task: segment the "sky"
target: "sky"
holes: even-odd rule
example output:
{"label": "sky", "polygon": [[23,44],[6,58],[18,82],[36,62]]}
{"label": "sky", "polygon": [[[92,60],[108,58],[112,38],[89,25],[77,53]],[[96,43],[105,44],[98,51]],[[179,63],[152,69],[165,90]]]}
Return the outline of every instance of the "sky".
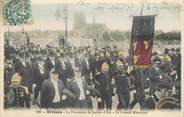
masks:
{"label": "sky", "polygon": [[[98,6],[96,3],[96,5],[92,4],[88,5],[70,4],[68,4],[68,30],[72,30],[73,28],[73,23],[74,17],[73,17],[75,13],[80,13],[80,12],[84,13],[87,23],[92,23],[93,19],[95,19],[95,22],[98,23],[106,24],[109,29],[114,30],[131,30],[132,26],[132,15],[140,15],[141,9],[141,5],[138,5],[131,7],[132,6],[122,5],[119,8],[123,9],[121,10],[112,10],[112,5],[107,5],[103,6],[104,10],[97,10]],[[65,23],[62,17],[61,16],[59,20],[56,20],[56,10],[59,8],[62,14],[62,10],[64,6],[64,4],[58,2],[58,0],[55,0],[44,2],[44,4],[38,0],[33,0],[31,1],[32,7],[32,13],[33,23],[28,25],[14,26],[10,26],[10,31],[17,31],[22,30],[23,27],[26,30],[64,30],[65,28]],[[156,15],[155,25],[155,29],[158,30],[162,30],[165,32],[176,30],[180,30],[181,26],[181,20],[179,7],[171,6],[164,8],[167,6],[150,4],[145,4],[143,8],[143,15]],[[7,26],[5,26],[5,31],[7,31]]]}

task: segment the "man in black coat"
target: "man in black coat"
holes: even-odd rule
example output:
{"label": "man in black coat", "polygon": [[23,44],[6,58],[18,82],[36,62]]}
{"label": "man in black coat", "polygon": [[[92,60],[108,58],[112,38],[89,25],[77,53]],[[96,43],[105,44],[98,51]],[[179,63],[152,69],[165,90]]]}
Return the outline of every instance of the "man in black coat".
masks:
{"label": "man in black coat", "polygon": [[66,85],[67,80],[66,77],[65,73],[66,75],[65,70],[63,64],[59,59],[59,57],[55,57],[55,68],[57,72],[59,75],[59,79],[63,81],[64,85]]}
{"label": "man in black coat", "polygon": [[44,79],[49,79],[49,77],[50,73],[49,75],[50,71],[53,67],[54,66],[49,55],[48,55],[45,61],[44,62],[44,66],[43,64],[44,70],[44,77],[43,75]]}
{"label": "man in black coat", "polygon": [[33,79],[31,67],[28,61],[26,61],[25,68],[22,78],[23,78],[22,81],[22,83],[23,85],[28,87],[30,93],[32,93],[32,89]]}
{"label": "man in black coat", "polygon": [[136,103],[139,103],[141,109],[144,109],[145,97],[145,89],[144,85],[145,87],[144,82],[145,78],[144,77],[143,71],[138,69],[136,69],[131,72],[132,75],[135,79],[135,85],[136,93],[134,93],[134,98],[131,102],[130,105],[130,109],[132,109]]}
{"label": "man in black coat", "polygon": [[73,66],[68,57],[66,57],[64,61],[65,67],[65,71],[66,79],[69,79],[67,78],[72,79],[74,76],[74,70]]}
{"label": "man in black coat", "polygon": [[83,76],[82,78],[81,75],[80,71],[76,71],[75,74],[75,78],[71,79],[68,81],[66,86],[67,88],[68,89],[74,94],[76,98],[75,101],[71,101],[73,102],[72,106],[73,104],[73,107],[79,108],[92,109],[93,105],[92,104],[91,96],[95,97],[96,96],[100,96],[100,93],[95,89],[87,84],[86,80]]}
{"label": "man in black coat", "polygon": [[152,61],[154,62],[152,67],[151,68],[150,67],[148,71],[149,81],[150,81],[149,84],[150,84],[149,87],[149,94],[150,96],[154,94],[156,91],[156,87],[158,80],[158,79],[160,76],[159,69],[160,59],[158,58],[156,58]]}
{"label": "man in black coat", "polygon": [[101,64],[101,68],[100,73],[99,71],[95,79],[95,88],[99,91],[101,96],[99,97],[98,98],[98,108],[100,109],[104,109],[106,107],[107,109],[111,109],[112,107],[112,95],[113,89],[112,84],[112,80],[108,72],[109,72],[109,66],[107,62],[105,61]]}
{"label": "man in black coat", "polygon": [[118,96],[119,103],[117,107],[117,109],[128,109],[129,105],[130,97],[130,88],[128,79],[127,74],[127,73],[124,68],[125,66],[123,62],[119,60],[118,59],[115,63],[116,69],[114,72],[115,83],[116,87],[116,92]]}
{"label": "man in black coat", "polygon": [[86,78],[81,78],[81,76],[80,72],[76,72],[75,74],[75,78],[68,80],[68,81],[66,86],[68,90],[69,90],[75,95],[76,99],[75,102],[73,99],[72,103],[73,102],[72,106],[73,104],[73,107],[80,108],[89,108],[87,97],[87,92],[90,92],[88,91],[87,90],[88,85],[87,83],[85,79]]}
{"label": "man in black coat", "polygon": [[76,67],[80,70],[81,70],[81,59],[80,54],[76,52],[75,55],[74,62]]}
{"label": "man in black coat", "polygon": [[95,56],[90,53],[89,55],[89,59],[88,60],[90,73],[92,73],[92,78],[93,76],[92,80],[93,78],[93,85],[95,83],[95,79],[96,67],[96,63]]}
{"label": "man in black coat", "polygon": [[[81,63],[82,70],[81,68],[82,72],[81,70],[81,77],[84,77],[86,80],[89,86],[90,85],[91,85],[90,73],[89,64],[87,58],[84,58],[83,56]],[[86,57],[86,56],[85,55],[85,57]]]}
{"label": "man in black coat", "polygon": [[130,97],[130,91],[129,87],[128,80],[127,76],[124,75],[120,75],[116,77],[115,80],[117,88],[116,92],[118,96],[119,104],[118,103],[117,109],[128,109],[129,105]]}
{"label": "man in black coat", "polygon": [[64,85],[62,81],[58,79],[58,74],[54,68],[53,67],[50,71],[50,78],[44,81],[42,85],[41,96],[41,106],[44,108],[61,108],[66,106],[64,105],[62,105],[62,95],[68,95],[74,98],[74,96],[70,91],[66,90]]}
{"label": "man in black coat", "polygon": [[182,80],[181,79],[181,54],[179,49],[176,50],[176,55],[174,61],[174,65],[177,72],[178,79]]}
{"label": "man in black coat", "polygon": [[33,84],[37,85],[36,86],[34,89],[34,97],[33,102],[35,103],[38,97],[39,93],[41,89],[42,83],[44,80],[43,75],[40,70],[37,60],[34,58],[31,60],[31,67],[33,80]]}

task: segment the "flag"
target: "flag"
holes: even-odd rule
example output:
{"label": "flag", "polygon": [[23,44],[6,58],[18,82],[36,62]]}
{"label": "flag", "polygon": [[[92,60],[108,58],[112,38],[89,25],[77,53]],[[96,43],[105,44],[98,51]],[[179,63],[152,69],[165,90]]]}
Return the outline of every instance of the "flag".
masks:
{"label": "flag", "polygon": [[149,15],[151,16],[134,16],[133,18],[133,22],[131,35],[130,52],[131,64],[136,68],[142,68],[140,69],[148,68],[150,66],[151,62],[152,52],[153,46],[154,28],[155,20],[155,16],[153,15]]}

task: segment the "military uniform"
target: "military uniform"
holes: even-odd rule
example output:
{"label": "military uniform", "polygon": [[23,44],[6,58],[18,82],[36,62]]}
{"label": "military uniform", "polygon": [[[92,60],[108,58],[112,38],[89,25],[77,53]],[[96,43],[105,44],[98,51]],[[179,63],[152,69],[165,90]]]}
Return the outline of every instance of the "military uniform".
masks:
{"label": "military uniform", "polygon": [[112,93],[113,89],[112,85],[112,81],[108,72],[109,70],[109,66],[107,62],[105,60],[101,65],[101,71],[96,78],[96,89],[100,92],[101,96],[102,97],[98,98],[98,108],[101,109],[105,108],[105,105],[107,109],[111,109],[112,107]]}
{"label": "military uniform", "polygon": [[23,107],[30,108],[30,99],[29,95],[28,88],[23,86],[18,86],[20,87],[13,88],[13,90],[15,94],[15,98],[13,103],[15,103],[13,105],[17,107]]}
{"label": "military uniform", "polygon": [[118,99],[119,103],[117,107],[117,109],[128,109],[129,105],[130,97],[130,90],[129,85],[128,78],[125,74],[125,70],[123,68],[125,67],[122,61],[118,60],[115,62],[116,70],[114,73],[115,82],[116,88],[116,92],[118,96]]}
{"label": "military uniform", "polygon": [[30,108],[30,102],[29,91],[27,87],[20,85],[21,80],[22,80],[21,76],[17,73],[15,73],[12,77],[11,81],[12,83],[12,88],[15,95],[14,101],[13,102],[13,106],[18,107],[23,107],[21,108],[27,107],[25,108]]}

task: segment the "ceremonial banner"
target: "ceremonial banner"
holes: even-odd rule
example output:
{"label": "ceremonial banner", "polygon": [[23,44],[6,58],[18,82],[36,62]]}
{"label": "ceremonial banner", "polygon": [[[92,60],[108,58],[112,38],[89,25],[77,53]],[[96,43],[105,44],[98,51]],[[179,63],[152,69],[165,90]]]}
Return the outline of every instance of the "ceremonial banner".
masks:
{"label": "ceremonial banner", "polygon": [[132,65],[136,68],[146,68],[150,66],[151,62],[152,51],[153,45],[154,28],[155,20],[155,16],[153,15],[149,16],[134,16],[133,19],[132,32],[131,36],[130,53],[131,61]]}

